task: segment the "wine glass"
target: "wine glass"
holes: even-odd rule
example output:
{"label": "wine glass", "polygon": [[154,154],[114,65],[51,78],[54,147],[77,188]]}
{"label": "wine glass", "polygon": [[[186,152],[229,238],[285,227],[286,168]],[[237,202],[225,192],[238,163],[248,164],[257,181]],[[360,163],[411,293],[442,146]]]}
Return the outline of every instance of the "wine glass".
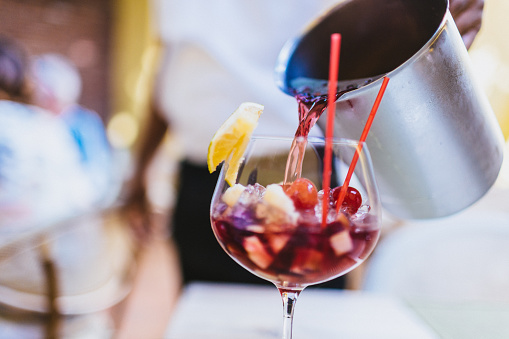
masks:
{"label": "wine glass", "polygon": [[[294,307],[299,293],[307,286],[327,281],[345,274],[361,264],[373,250],[380,234],[381,208],[371,161],[366,144],[344,139],[333,139],[332,152],[330,187],[326,196],[322,187],[324,168],[324,158],[325,140],[320,138],[253,137],[246,150],[235,181],[228,183],[224,177],[229,164],[227,160],[223,166],[211,201],[211,222],[214,234],[222,247],[237,263],[252,273],[275,284],[281,294],[284,310],[283,339],[291,339]],[[338,212],[337,200],[351,162],[356,152],[359,157],[345,195]]]}

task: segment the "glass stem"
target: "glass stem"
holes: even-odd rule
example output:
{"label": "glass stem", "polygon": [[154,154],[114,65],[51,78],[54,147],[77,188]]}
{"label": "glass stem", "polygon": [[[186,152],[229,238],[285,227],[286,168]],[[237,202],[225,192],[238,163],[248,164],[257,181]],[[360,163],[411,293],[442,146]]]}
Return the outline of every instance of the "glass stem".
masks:
{"label": "glass stem", "polygon": [[293,314],[298,295],[300,294],[301,290],[295,290],[279,289],[282,298],[284,311],[283,318],[283,339],[291,339],[292,337]]}

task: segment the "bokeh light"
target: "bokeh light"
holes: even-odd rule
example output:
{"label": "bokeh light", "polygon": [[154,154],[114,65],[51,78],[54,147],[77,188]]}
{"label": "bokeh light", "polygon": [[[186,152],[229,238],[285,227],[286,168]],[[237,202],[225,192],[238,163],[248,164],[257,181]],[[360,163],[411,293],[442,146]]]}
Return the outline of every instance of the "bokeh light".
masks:
{"label": "bokeh light", "polygon": [[107,135],[113,147],[122,149],[126,149],[131,148],[133,144],[137,138],[139,133],[139,125],[137,120],[134,115],[129,112],[121,112],[114,115],[110,121],[107,127]]}

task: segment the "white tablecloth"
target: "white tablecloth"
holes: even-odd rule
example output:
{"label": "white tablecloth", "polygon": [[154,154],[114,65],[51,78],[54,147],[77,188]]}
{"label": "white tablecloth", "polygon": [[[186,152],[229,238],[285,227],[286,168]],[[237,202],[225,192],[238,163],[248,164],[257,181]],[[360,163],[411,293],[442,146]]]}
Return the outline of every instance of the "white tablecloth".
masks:
{"label": "white tablecloth", "polygon": [[[193,283],[186,287],[166,332],[165,339],[258,339],[281,338],[282,332],[283,310],[281,298],[276,288],[272,286],[254,286],[246,285]],[[299,296],[295,311],[293,339],[349,338],[360,339],[436,339],[440,337],[416,313],[403,302],[397,299],[380,295],[362,292],[311,288],[307,288]]]}

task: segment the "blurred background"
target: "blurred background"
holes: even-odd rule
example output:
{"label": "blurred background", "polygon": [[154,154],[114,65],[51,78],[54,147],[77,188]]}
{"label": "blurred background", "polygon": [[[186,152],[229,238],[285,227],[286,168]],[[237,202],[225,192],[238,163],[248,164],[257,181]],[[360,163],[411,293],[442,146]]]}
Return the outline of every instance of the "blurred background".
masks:
{"label": "blurred background", "polygon": [[[0,30],[6,34],[20,40],[27,45],[31,53],[57,52],[65,55],[77,64],[83,77],[83,93],[81,99],[83,105],[97,111],[103,118],[107,125],[109,138],[113,145],[119,148],[129,149],[135,145],[147,106],[155,64],[159,53],[159,47],[152,1],[146,0],[1,0]],[[469,51],[480,83],[487,94],[506,138],[509,137],[509,56],[508,28],[504,16],[509,10],[509,3],[503,0],[486,0],[483,28]]]}
{"label": "blurred background", "polygon": [[[55,52],[65,55],[77,65],[83,80],[83,89],[80,104],[98,112],[106,126],[108,139],[120,156],[125,172],[129,172],[130,156],[137,145],[148,107],[157,60],[160,55],[160,49],[154,5],[151,0],[0,0],[0,32],[22,42],[32,54]],[[487,95],[506,139],[509,139],[509,46],[507,21],[506,17],[509,12],[509,2],[505,0],[486,0],[483,25],[479,35],[469,52],[480,84]],[[172,298],[168,288],[172,284],[169,272],[160,268],[168,263],[171,252],[155,249],[140,261],[146,269],[140,270],[136,283],[151,287],[138,289],[123,306],[119,322],[122,327],[118,336],[135,338],[150,331],[157,334],[164,329],[164,322],[170,314]],[[172,170],[180,155],[179,148],[169,135],[166,149],[155,164],[151,180],[153,188],[151,194],[154,205],[166,210],[172,206]],[[154,310],[161,310],[154,318]],[[151,309],[152,313],[143,313],[147,309]]]}
{"label": "blurred background", "polygon": [[[156,64],[161,51],[157,29],[160,16],[157,12],[157,1],[143,0],[1,0],[0,31],[23,42],[33,54],[56,52],[65,55],[78,66],[83,80],[83,90],[80,103],[100,114],[106,126],[109,140],[114,147],[125,155],[123,167],[128,171],[129,154],[136,146],[146,116]],[[509,12],[509,3],[503,0],[486,0],[483,26],[473,45],[469,51],[479,83],[486,93],[506,139],[509,138],[509,61],[509,42],[507,38],[509,32],[504,14]],[[154,183],[151,193],[155,204],[166,206],[172,203],[171,195],[164,185]],[[164,161],[159,161],[160,171],[153,174],[155,180],[168,181],[167,172],[172,170],[172,165]],[[169,134],[164,156],[179,158],[179,149]]]}

